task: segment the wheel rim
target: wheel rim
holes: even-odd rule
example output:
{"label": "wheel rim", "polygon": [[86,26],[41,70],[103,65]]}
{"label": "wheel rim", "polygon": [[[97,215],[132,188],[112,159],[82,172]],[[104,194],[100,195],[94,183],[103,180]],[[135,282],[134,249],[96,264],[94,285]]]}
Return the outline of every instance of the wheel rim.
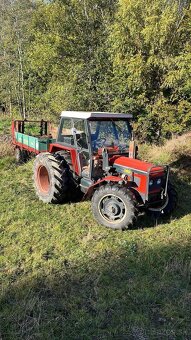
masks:
{"label": "wheel rim", "polygon": [[50,180],[48,172],[45,166],[41,165],[41,167],[40,165],[37,171],[37,178],[38,186],[41,192],[46,193],[50,192],[49,191],[50,185]]}
{"label": "wheel rim", "polygon": [[107,222],[114,223],[119,223],[123,221],[126,215],[126,207],[124,201],[119,197],[115,195],[106,195],[100,199],[99,204],[99,212],[103,219],[104,218]]}

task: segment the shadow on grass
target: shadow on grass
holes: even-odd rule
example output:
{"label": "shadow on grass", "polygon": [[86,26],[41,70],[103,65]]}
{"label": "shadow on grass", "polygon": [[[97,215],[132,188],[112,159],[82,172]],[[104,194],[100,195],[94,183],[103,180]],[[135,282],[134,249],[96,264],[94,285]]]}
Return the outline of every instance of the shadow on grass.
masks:
{"label": "shadow on grass", "polygon": [[1,339],[15,339],[129,339],[141,340],[148,339],[191,339],[191,312],[190,308],[191,296],[190,261],[191,251],[189,245],[172,244],[167,247],[156,246],[149,249],[139,243],[133,248],[131,242],[120,244],[117,252],[104,251],[101,255],[86,256],[77,263],[70,263],[65,257],[60,268],[54,266],[53,258],[49,258],[51,274],[47,275],[42,273],[35,278],[21,272],[10,278],[10,287],[4,293],[1,300]]}

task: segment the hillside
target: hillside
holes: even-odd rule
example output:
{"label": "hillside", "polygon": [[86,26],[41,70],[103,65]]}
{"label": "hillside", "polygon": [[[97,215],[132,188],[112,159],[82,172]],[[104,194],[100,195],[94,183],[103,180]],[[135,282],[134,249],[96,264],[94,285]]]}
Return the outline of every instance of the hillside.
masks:
{"label": "hillside", "polygon": [[[25,165],[17,166],[14,159],[11,148],[6,141],[0,147],[0,228],[1,232],[0,251],[0,277],[1,281],[0,310],[1,326],[0,339],[111,339],[191,339],[191,333],[191,207],[191,135],[190,134],[168,142],[163,148],[142,146],[140,151],[141,157],[169,163],[173,167],[172,180],[176,185],[179,195],[179,206],[170,220],[160,220],[157,225],[151,218],[144,216],[139,217],[136,228],[123,232],[113,231],[98,225],[93,219],[89,202],[53,206],[41,203],[35,196],[32,179],[32,160]],[[0,134],[7,134],[9,130],[6,118],[0,125]]]}

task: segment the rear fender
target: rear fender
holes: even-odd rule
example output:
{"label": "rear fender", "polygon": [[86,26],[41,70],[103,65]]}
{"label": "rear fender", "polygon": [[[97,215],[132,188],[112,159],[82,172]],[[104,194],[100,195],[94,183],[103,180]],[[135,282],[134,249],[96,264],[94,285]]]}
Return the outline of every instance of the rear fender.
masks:
{"label": "rear fender", "polygon": [[72,164],[75,172],[78,175],[80,175],[81,170],[80,170],[79,166],[77,150],[74,148],[68,146],[62,145],[58,143],[51,143],[49,146],[49,152],[52,153],[53,153],[64,150],[69,151],[71,155]]}

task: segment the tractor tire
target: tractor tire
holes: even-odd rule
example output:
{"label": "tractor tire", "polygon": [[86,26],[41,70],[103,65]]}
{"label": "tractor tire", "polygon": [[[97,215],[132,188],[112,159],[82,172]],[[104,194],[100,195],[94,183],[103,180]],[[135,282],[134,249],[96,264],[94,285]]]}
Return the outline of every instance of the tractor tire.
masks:
{"label": "tractor tire", "polygon": [[15,149],[15,156],[16,162],[17,164],[21,164],[26,163],[29,158],[28,153],[26,150],[23,150],[17,147]]}
{"label": "tractor tire", "polygon": [[169,215],[176,209],[178,200],[178,196],[177,192],[174,187],[170,182],[168,185],[167,192],[167,196],[168,202],[164,209],[163,209],[162,213],[165,215]]}
{"label": "tractor tire", "polygon": [[69,185],[70,189],[68,193],[68,197],[69,201],[74,202],[80,202],[82,199],[84,194],[83,193],[80,188],[80,186],[76,179],[75,180],[74,171],[70,154],[67,151],[63,150],[61,151],[56,152],[56,154],[59,158],[64,160],[68,170]]}
{"label": "tractor tire", "polygon": [[45,203],[62,203],[68,199],[69,182],[68,169],[67,165],[64,160],[57,156],[53,154],[48,153],[41,153],[36,157],[33,168],[34,172],[34,184],[37,196]]}
{"label": "tractor tire", "polygon": [[137,214],[136,205],[132,193],[128,189],[124,188],[120,188],[119,186],[115,185],[105,185],[96,190],[92,198],[92,208],[93,214],[98,223],[110,228],[115,229],[123,230],[128,228],[129,226],[133,224],[136,218],[136,212]]}

